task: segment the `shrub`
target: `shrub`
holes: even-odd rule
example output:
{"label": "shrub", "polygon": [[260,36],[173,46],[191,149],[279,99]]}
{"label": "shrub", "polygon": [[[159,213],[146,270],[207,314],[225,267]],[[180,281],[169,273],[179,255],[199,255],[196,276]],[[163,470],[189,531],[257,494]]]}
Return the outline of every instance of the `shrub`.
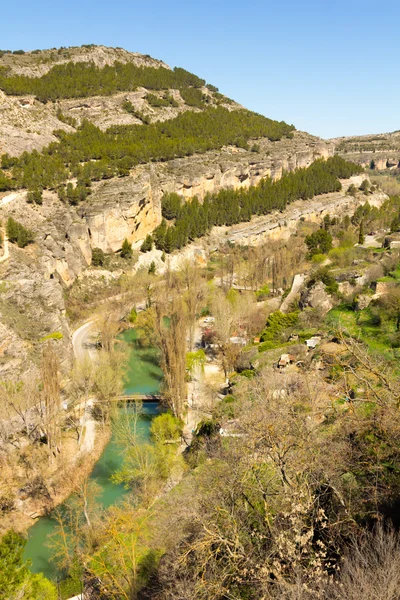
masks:
{"label": "shrub", "polygon": [[137,319],[137,312],[136,307],[133,307],[130,312],[129,315],[128,319],[131,324],[135,323]]}
{"label": "shrub", "polygon": [[10,216],[7,221],[6,230],[8,238],[10,242],[15,243],[21,248],[23,248],[34,241],[34,235],[32,231],[26,228],[20,223],[16,221]]}
{"label": "shrub", "polygon": [[316,254],[312,256],[312,262],[316,264],[319,264],[325,261],[326,257],[326,255],[324,254]]}
{"label": "shrub", "polygon": [[54,339],[55,340],[59,340],[63,339],[63,334],[60,332],[54,332],[52,333],[47,335],[43,337],[38,341],[41,343],[42,343],[46,341]]}
{"label": "shrub", "polygon": [[38,205],[42,205],[43,203],[42,189],[36,189],[28,192],[27,197],[28,204],[29,203],[34,203]]}
{"label": "shrub", "polygon": [[[272,313],[268,317],[265,328],[261,336],[260,341],[259,352],[269,348],[274,347],[279,336],[285,329],[293,326],[297,322],[298,316],[298,311],[285,314],[278,311]],[[267,342],[268,346],[263,343]],[[260,347],[264,349],[260,350]]]}
{"label": "shrub", "polygon": [[257,301],[261,301],[268,297],[270,293],[270,289],[268,285],[266,284],[263,286],[258,290],[257,290],[255,294],[257,298]]}
{"label": "shrub", "polygon": [[97,248],[93,248],[92,253],[92,265],[95,266],[103,266],[105,259],[105,255],[103,250],[99,248],[95,247]]}
{"label": "shrub", "polygon": [[326,267],[318,270],[313,273],[307,285],[310,289],[316,282],[321,281],[326,287],[327,293],[332,294],[336,294],[338,291],[338,284],[334,278],[330,273],[328,268]]}

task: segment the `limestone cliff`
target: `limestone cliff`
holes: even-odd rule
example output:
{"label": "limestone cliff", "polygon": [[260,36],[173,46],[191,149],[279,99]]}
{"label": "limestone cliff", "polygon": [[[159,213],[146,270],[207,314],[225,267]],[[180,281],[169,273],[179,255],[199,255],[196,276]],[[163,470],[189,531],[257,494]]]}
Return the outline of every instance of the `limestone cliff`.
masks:
{"label": "limestone cliff", "polygon": [[139,166],[132,171],[129,177],[100,183],[94,188],[94,192],[81,211],[90,233],[92,247],[100,247],[106,252],[113,252],[119,249],[125,237],[133,243],[139,242],[161,222],[161,198],[165,192],[175,192],[186,198],[198,197],[201,201],[206,194],[229,188],[233,189],[244,188],[257,184],[264,177],[280,178],[283,171],[291,171],[300,167],[307,167],[316,159],[333,155],[333,146],[302,132],[296,132],[294,139],[275,142],[260,140],[258,153],[236,148],[226,148],[219,152],[212,152],[162,163]]}
{"label": "limestone cliff", "polygon": [[347,160],[353,161],[367,168],[380,171],[385,170],[393,170],[400,167],[400,132],[396,131],[397,132],[382,134],[337,138],[330,140],[335,146],[335,152]]}

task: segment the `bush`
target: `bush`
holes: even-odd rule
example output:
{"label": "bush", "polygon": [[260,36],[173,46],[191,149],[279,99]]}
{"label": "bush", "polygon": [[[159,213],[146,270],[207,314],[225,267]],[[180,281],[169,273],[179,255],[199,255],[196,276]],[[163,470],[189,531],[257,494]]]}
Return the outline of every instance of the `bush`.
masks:
{"label": "bush", "polygon": [[105,255],[102,249],[95,247],[97,248],[93,248],[92,253],[92,265],[95,266],[103,266],[105,259]]}
{"label": "bush", "polygon": [[130,312],[129,315],[128,319],[131,324],[135,323],[137,319],[137,312],[136,307],[133,307]]}
{"label": "bush", "polygon": [[314,254],[312,257],[312,262],[315,264],[319,264],[324,262],[326,258],[326,255],[324,254]]}
{"label": "bush", "polygon": [[258,301],[262,301],[269,296],[270,292],[270,289],[268,285],[266,284],[263,286],[258,290],[255,293],[257,300]]}
{"label": "bush", "polygon": [[6,230],[9,241],[13,243],[17,243],[18,247],[23,248],[34,241],[34,235],[32,231],[26,228],[20,223],[16,221],[11,217],[9,217],[6,226]]}
{"label": "bush", "polygon": [[[268,317],[264,331],[262,333],[260,340],[261,344],[258,348],[260,352],[261,351],[275,346],[281,333],[287,328],[292,327],[297,322],[298,316],[298,311],[285,314],[278,311],[272,313]],[[263,344],[267,342],[267,345]]]}
{"label": "bush", "polygon": [[38,341],[41,343],[42,343],[49,340],[59,340],[63,339],[63,334],[60,332],[54,332],[52,333],[47,335],[43,337]]}
{"label": "bush", "polygon": [[38,205],[42,205],[43,203],[42,189],[36,189],[28,192],[27,197],[28,204],[29,203],[34,203]]}

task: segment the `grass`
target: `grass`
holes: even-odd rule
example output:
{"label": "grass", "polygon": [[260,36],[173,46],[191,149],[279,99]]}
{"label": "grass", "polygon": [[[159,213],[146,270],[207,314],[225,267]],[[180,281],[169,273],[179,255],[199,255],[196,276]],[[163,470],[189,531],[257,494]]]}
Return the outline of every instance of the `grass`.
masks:
{"label": "grass", "polygon": [[392,346],[389,339],[390,335],[396,332],[394,321],[388,321],[384,319],[384,312],[382,309],[382,318],[380,323],[376,322],[375,316],[372,312],[370,307],[358,312],[356,312],[346,304],[342,304],[332,310],[328,313],[326,322],[329,327],[342,328],[347,334],[364,342],[372,352],[383,355],[387,359],[392,360],[398,357],[396,350]]}

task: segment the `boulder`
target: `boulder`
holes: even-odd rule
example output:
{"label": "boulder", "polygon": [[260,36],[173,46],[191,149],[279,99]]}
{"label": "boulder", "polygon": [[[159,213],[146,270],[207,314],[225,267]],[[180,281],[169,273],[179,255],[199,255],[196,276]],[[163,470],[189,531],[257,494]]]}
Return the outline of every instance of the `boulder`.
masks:
{"label": "boulder", "polygon": [[322,314],[326,314],[333,308],[334,304],[332,299],[330,295],[326,292],[326,288],[325,284],[320,281],[318,281],[310,288],[303,291],[301,295],[300,304],[301,308],[312,307],[310,308],[318,309]]}

